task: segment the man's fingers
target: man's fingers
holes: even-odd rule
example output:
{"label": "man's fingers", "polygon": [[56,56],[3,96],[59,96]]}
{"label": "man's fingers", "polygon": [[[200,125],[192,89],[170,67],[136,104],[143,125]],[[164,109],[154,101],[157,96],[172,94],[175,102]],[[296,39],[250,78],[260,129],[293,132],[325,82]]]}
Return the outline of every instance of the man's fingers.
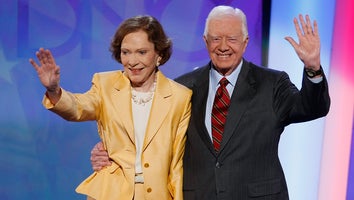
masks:
{"label": "man's fingers", "polygon": [[90,159],[92,163],[97,162],[109,162],[109,158],[107,154],[108,153],[104,153],[100,152],[96,154],[92,154],[90,158]]}
{"label": "man's fingers", "polygon": [[111,161],[107,160],[102,160],[100,161],[93,161],[91,162],[93,170],[96,171],[98,171],[105,167],[110,166],[112,164]]}
{"label": "man's fingers", "polygon": [[299,22],[297,19],[298,18],[294,18],[293,22],[294,22],[296,33],[299,39],[303,34],[303,32],[300,27]]}
{"label": "man's fingers", "polygon": [[102,167],[96,166],[94,166],[92,167],[94,171],[100,171]]}
{"label": "man's fingers", "polygon": [[318,29],[318,25],[316,20],[314,20],[314,33],[313,31],[314,35],[314,36],[319,37]]}
{"label": "man's fingers", "polygon": [[309,15],[306,15],[306,21],[307,33],[309,34],[313,34],[313,30],[311,22]]}
{"label": "man's fingers", "polygon": [[101,157],[107,157],[108,159],[108,153],[106,151],[92,150],[91,155],[93,158],[94,156]]}
{"label": "man's fingers", "polygon": [[297,49],[298,47],[298,45],[292,37],[285,37],[285,38],[293,47],[293,48]]}
{"label": "man's fingers", "polygon": [[105,151],[103,143],[101,141],[96,144],[98,150],[103,151]]}
{"label": "man's fingers", "polygon": [[299,18],[300,22],[303,35],[307,34],[308,30],[307,24],[306,23],[302,15],[300,13]]}
{"label": "man's fingers", "polygon": [[104,147],[103,143],[100,140],[94,147],[91,152],[91,156],[90,158],[92,166],[92,168],[94,171],[98,171],[102,169],[104,167],[109,166],[112,164],[110,160],[107,152]]}

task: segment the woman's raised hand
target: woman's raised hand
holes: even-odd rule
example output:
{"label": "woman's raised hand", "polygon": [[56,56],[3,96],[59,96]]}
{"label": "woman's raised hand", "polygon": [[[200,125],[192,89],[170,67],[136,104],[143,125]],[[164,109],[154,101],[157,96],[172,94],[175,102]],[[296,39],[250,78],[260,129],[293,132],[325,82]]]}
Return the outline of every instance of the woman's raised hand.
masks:
{"label": "woman's raised hand", "polygon": [[41,48],[36,53],[36,57],[38,58],[39,64],[37,64],[32,57],[29,61],[32,65],[36,71],[41,82],[48,92],[55,93],[59,93],[60,91],[59,80],[60,82],[60,67],[56,65],[55,60],[50,50]]}

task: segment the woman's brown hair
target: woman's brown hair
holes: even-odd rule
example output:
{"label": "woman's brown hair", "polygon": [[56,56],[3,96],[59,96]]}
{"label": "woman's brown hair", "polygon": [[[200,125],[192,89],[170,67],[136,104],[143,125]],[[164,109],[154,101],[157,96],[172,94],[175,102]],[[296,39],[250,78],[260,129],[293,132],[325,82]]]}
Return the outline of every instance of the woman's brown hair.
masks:
{"label": "woman's brown hair", "polygon": [[163,29],[162,26],[157,19],[151,16],[146,15],[142,16],[138,16],[127,19],[121,23],[116,32],[111,43],[110,50],[112,53],[112,57],[120,63],[121,63],[121,46],[123,38],[128,34],[142,30],[142,31],[146,32],[148,36],[148,40],[154,44],[155,50],[161,58],[160,63],[162,65],[168,61],[172,53],[172,41],[168,38]]}

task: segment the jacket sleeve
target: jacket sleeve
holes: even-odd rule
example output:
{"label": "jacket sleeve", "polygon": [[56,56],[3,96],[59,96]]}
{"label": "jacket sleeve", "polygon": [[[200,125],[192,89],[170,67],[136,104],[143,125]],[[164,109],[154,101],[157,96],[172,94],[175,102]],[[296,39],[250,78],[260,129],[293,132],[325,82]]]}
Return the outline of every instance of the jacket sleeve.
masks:
{"label": "jacket sleeve", "polygon": [[49,98],[45,94],[42,103],[45,108],[57,114],[66,120],[71,121],[85,121],[96,120],[99,114],[99,106],[100,102],[99,93],[100,89],[97,83],[99,78],[97,74],[95,74],[92,81],[92,85],[89,91],[83,94],[79,93],[72,93],[61,88],[62,92],[61,96],[59,100],[55,105],[50,102]]}
{"label": "jacket sleeve", "polygon": [[183,200],[182,188],[183,186],[183,157],[185,148],[186,134],[187,127],[188,127],[191,114],[191,95],[190,94],[186,100],[185,99],[185,104],[178,126],[175,140],[173,144],[173,155],[170,167],[169,184],[169,189],[172,195],[174,200]]}
{"label": "jacket sleeve", "polygon": [[330,99],[326,77],[323,74],[323,79],[321,82],[317,83],[312,82],[304,73],[303,75],[302,86],[300,90],[299,90],[291,83],[289,78],[286,73],[282,73],[278,79],[275,88],[274,97],[275,101],[273,106],[279,118],[283,120],[284,125],[287,125],[291,123],[295,123],[308,121],[316,119],[320,117],[326,116],[329,111],[330,105]]}

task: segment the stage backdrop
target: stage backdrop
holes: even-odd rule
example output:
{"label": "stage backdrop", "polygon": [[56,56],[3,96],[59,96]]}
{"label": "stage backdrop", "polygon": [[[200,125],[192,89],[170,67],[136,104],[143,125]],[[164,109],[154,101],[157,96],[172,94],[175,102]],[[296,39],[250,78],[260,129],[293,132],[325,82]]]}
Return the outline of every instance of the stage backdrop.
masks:
{"label": "stage backdrop", "polygon": [[1,91],[0,104],[0,199],[44,199],[85,199],[85,197],[74,192],[76,186],[92,173],[89,159],[91,147],[99,141],[95,122],[72,123],[64,120],[42,107],[41,102],[45,91],[38,79],[35,71],[28,61],[40,47],[49,48],[56,58],[57,64],[61,66],[61,86],[73,92],[84,92],[90,88],[92,75],[96,72],[111,70],[122,69],[121,65],[113,60],[108,50],[112,36],[123,19],[137,15],[148,14],[155,16],[162,24],[173,42],[173,55],[169,62],[160,68],[169,78],[174,78],[199,66],[206,64],[209,60],[202,37],[205,19],[211,8],[219,4],[225,4],[241,8],[248,16],[248,23],[250,35],[250,43],[245,57],[261,65],[262,49],[262,0],[257,0],[252,2],[227,0],[223,1],[203,0],[188,1],[172,0],[113,0],[109,1],[93,0],[20,0],[16,1],[0,0],[0,87]]}
{"label": "stage backdrop", "polygon": [[330,83],[332,106],[328,117],[306,123],[288,126],[282,137],[279,152],[288,183],[290,199],[350,200],[354,198],[353,187],[354,156],[350,157],[352,142],[354,98],[354,76],[351,52],[353,52],[353,26],[346,20],[353,19],[354,4],[348,0],[291,0],[287,1],[275,0],[270,5],[270,0],[196,0],[192,1],[180,0],[15,0],[0,0],[0,186],[0,199],[20,200],[25,199],[52,200],[59,199],[87,199],[82,195],[76,194],[74,190],[79,183],[92,173],[89,157],[91,148],[99,141],[95,122],[84,122],[80,123],[68,122],[43,108],[41,102],[45,91],[28,61],[40,47],[49,48],[53,53],[61,67],[61,85],[68,90],[75,92],[84,92],[90,88],[92,75],[96,72],[120,69],[123,68],[112,59],[108,50],[111,38],[120,22],[125,18],[148,13],[158,18],[174,42],[173,54],[169,62],[160,68],[169,78],[174,78],[199,66],[206,64],[209,60],[202,37],[205,18],[212,7],[223,4],[241,8],[247,14],[250,42],[244,57],[255,63],[288,72],[293,82],[300,87],[302,71],[302,65],[291,46],[283,37],[290,35],[297,38],[292,21],[299,13],[307,14],[318,21],[322,45],[322,64]]}

